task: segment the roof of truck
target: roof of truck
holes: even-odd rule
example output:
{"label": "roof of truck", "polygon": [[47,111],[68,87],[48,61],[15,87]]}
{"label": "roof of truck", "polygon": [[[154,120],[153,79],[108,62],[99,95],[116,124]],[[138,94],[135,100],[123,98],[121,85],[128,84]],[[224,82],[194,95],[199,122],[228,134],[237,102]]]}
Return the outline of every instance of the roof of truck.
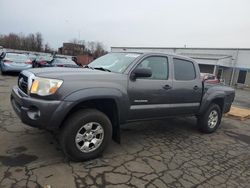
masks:
{"label": "roof of truck", "polygon": [[173,53],[169,53],[157,52],[139,52],[129,51],[125,51],[123,52],[110,52],[113,53],[127,53],[140,54],[144,56],[151,55],[163,55],[172,56],[176,58],[179,58],[188,60],[196,62],[195,61],[195,60],[189,57]]}

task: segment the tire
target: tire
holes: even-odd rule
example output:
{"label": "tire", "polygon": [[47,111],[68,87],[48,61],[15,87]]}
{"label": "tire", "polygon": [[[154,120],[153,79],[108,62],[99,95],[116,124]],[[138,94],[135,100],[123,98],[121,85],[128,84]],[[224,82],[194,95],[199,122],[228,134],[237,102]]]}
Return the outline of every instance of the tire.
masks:
{"label": "tire", "polygon": [[221,109],[217,104],[212,103],[204,114],[198,117],[198,125],[199,127],[201,132],[206,133],[212,133],[216,131],[219,126],[220,125],[222,116]]}
{"label": "tire", "polygon": [[[60,133],[60,138],[59,136],[61,146],[63,151],[68,158],[73,161],[84,161],[96,158],[96,157],[100,156],[109,143],[112,137],[112,125],[108,117],[103,113],[97,110],[93,109],[83,109],[85,110],[80,110],[74,113],[67,119],[63,125],[63,128]],[[82,147],[85,143],[86,147]],[[97,134],[97,128],[99,132]],[[95,144],[92,143],[97,143]]]}

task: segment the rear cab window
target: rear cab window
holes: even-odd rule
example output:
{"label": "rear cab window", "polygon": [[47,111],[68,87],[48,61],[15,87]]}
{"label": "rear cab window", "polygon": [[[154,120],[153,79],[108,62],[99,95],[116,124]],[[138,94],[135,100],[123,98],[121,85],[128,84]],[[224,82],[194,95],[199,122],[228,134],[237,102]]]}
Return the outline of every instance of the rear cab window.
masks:
{"label": "rear cab window", "polygon": [[188,81],[196,79],[196,73],[194,65],[195,64],[191,61],[190,61],[183,59],[177,58],[173,58],[174,70],[174,76],[175,80],[184,81]]}

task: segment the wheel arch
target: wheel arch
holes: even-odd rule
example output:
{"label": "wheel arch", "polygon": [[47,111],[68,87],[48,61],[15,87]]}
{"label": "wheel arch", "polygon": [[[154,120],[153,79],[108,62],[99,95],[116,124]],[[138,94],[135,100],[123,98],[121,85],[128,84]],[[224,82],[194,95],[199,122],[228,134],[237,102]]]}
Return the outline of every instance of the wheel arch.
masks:
{"label": "wheel arch", "polygon": [[204,114],[206,110],[212,103],[216,104],[220,107],[221,111],[222,114],[224,112],[225,98],[225,93],[223,92],[218,92],[216,93],[204,95],[203,99],[202,100],[199,112],[199,115]]}
{"label": "wheel arch", "polygon": [[94,98],[85,100],[81,100],[73,103],[63,119],[61,125],[60,123],[59,129],[62,129],[63,125],[64,126],[63,122],[64,122],[75,112],[81,109],[96,109],[104,113],[110,120],[112,124],[113,134],[113,139],[118,142],[120,143],[120,120],[119,105],[115,99],[113,98],[106,97],[104,98]]}
{"label": "wheel arch", "polygon": [[222,114],[224,110],[222,109],[224,109],[224,105],[225,103],[224,98],[220,97],[221,98],[216,98],[212,100],[210,104],[214,103],[215,104],[216,104],[220,107],[221,111]]}

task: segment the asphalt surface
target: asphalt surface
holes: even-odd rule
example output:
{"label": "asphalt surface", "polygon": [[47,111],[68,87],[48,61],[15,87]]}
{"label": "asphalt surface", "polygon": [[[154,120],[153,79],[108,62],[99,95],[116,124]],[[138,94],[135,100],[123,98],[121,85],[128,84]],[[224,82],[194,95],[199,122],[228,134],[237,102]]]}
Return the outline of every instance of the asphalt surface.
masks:
{"label": "asphalt surface", "polygon": [[249,187],[250,183],[250,120],[242,121],[227,118],[223,118],[221,126],[216,133],[210,134],[202,134],[198,131],[193,118],[180,118],[176,119],[129,124],[124,127],[122,131],[122,145],[112,142],[101,158],[89,161],[78,163],[69,162],[64,156],[54,136],[50,133],[23,125],[17,117],[10,105],[9,98],[11,87],[16,84],[16,76],[8,76],[0,76],[0,187],[50,187],[55,188],[88,187]]}

